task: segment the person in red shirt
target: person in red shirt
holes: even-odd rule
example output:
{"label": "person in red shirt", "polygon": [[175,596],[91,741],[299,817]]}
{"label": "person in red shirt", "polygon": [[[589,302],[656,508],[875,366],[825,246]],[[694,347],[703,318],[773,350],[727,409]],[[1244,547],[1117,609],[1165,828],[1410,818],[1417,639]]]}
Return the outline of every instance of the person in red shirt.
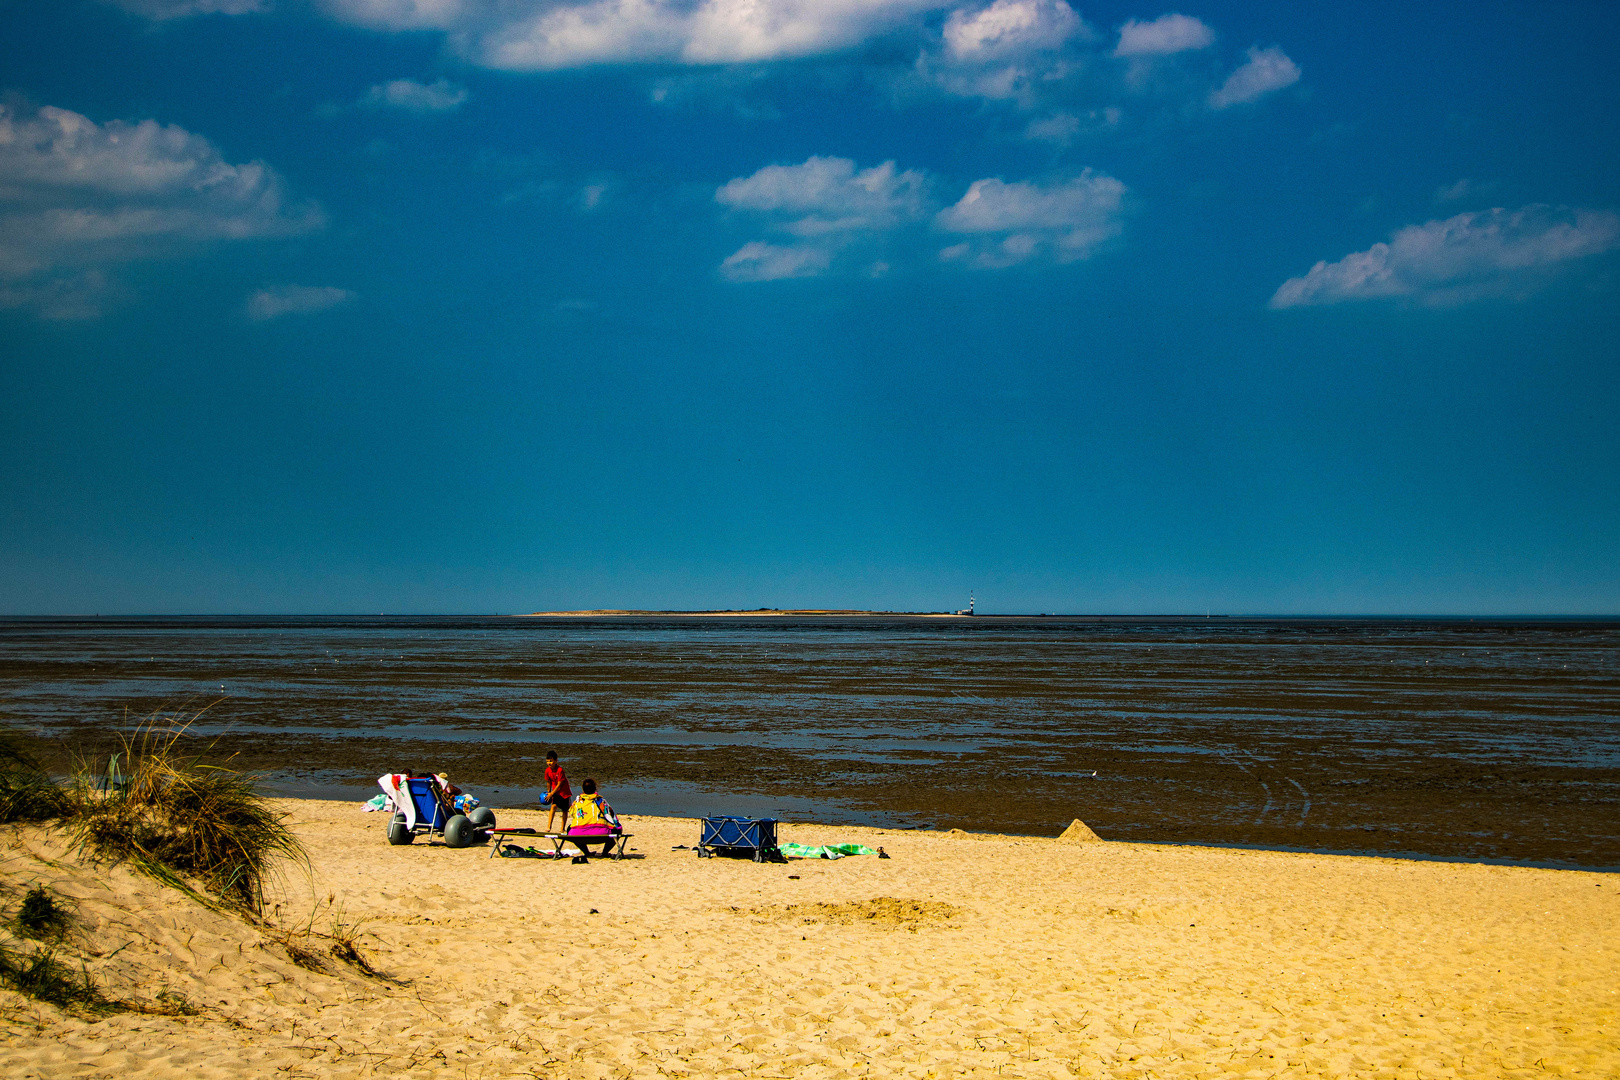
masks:
{"label": "person in red shirt", "polygon": [[566,827],[568,820],[568,814],[572,800],[572,793],[566,774],[560,765],[556,751],[552,750],[546,753],[545,779],[547,791],[539,800],[541,805],[550,807],[546,832],[553,831],[552,824],[556,815],[560,810]]}

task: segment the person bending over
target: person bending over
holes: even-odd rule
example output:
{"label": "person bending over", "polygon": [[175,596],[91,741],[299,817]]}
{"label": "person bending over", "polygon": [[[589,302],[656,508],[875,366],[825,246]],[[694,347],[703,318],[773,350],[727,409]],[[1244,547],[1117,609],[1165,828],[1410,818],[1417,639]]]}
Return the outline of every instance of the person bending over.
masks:
{"label": "person bending over", "polygon": [[568,824],[572,794],[568,779],[558,760],[557,751],[551,750],[546,755],[545,782],[548,790],[539,800],[542,807],[550,806],[546,831],[551,833],[557,812],[561,812],[565,829]]}

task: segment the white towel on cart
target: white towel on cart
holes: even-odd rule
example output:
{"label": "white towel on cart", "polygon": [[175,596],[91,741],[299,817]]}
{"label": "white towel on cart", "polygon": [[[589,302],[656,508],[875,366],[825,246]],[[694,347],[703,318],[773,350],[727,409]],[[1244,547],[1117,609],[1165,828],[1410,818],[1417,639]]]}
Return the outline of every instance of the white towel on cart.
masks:
{"label": "white towel on cart", "polygon": [[406,774],[386,774],[378,778],[379,785],[397,810],[404,814],[406,827],[414,831],[416,825],[416,808],[408,788],[407,778]]}

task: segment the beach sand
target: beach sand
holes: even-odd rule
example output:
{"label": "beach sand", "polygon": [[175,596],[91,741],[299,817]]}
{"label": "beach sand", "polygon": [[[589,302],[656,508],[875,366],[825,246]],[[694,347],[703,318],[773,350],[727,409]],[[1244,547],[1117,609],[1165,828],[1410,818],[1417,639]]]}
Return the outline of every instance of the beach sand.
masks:
{"label": "beach sand", "polygon": [[[299,968],[273,936],[114,866],[89,869],[67,857],[58,833],[11,828],[0,865],[14,907],[18,885],[39,880],[75,900],[82,932],[70,945],[110,996],[194,1007],[196,1016],[124,1014],[88,1020],[0,991],[0,1069],[9,1078],[103,1076],[719,1077],[925,1077],[1620,1076],[1620,876],[1497,866],[963,834],[784,825],[781,840],[881,845],[891,856],[769,864],[694,857],[695,821],[628,817],[633,855],[621,862],[486,858],[489,849],[386,845],[383,817],[344,803],[278,802],[312,854],[312,878],[288,876],[278,925],[328,930],[333,906],[366,922],[362,948],[387,979],[372,978],[329,958],[324,973]],[[543,825],[542,815],[506,812],[502,825]]]}

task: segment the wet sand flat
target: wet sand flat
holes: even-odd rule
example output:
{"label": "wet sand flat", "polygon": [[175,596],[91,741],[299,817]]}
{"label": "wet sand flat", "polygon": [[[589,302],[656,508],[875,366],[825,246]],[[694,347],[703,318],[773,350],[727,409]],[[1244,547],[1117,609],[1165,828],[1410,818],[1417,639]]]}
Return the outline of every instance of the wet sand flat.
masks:
{"label": "wet sand flat", "polygon": [[[1591,872],[931,832],[784,825],[783,840],[865,842],[893,856],[769,864],[694,857],[695,821],[631,817],[633,858],[587,863],[487,858],[488,850],[385,845],[382,814],[359,814],[351,803],[281,802],[313,856],[313,884],[291,879],[281,922],[325,921],[331,902],[370,920],[365,949],[390,980],[303,971],[244,941],[252,932],[114,869],[64,879],[102,951],[140,941],[90,966],[109,985],[164,982],[205,1009],[195,1017],[120,1016],[95,1023],[46,1015],[6,994],[0,1065],[10,1077],[140,1076],[865,1077],[1615,1076],[1620,1070],[1620,945],[1611,930],[1620,911],[1620,878]],[[5,867],[9,878],[31,851],[50,853],[45,833],[14,832]],[[516,813],[502,824],[536,824],[537,816]]]}

